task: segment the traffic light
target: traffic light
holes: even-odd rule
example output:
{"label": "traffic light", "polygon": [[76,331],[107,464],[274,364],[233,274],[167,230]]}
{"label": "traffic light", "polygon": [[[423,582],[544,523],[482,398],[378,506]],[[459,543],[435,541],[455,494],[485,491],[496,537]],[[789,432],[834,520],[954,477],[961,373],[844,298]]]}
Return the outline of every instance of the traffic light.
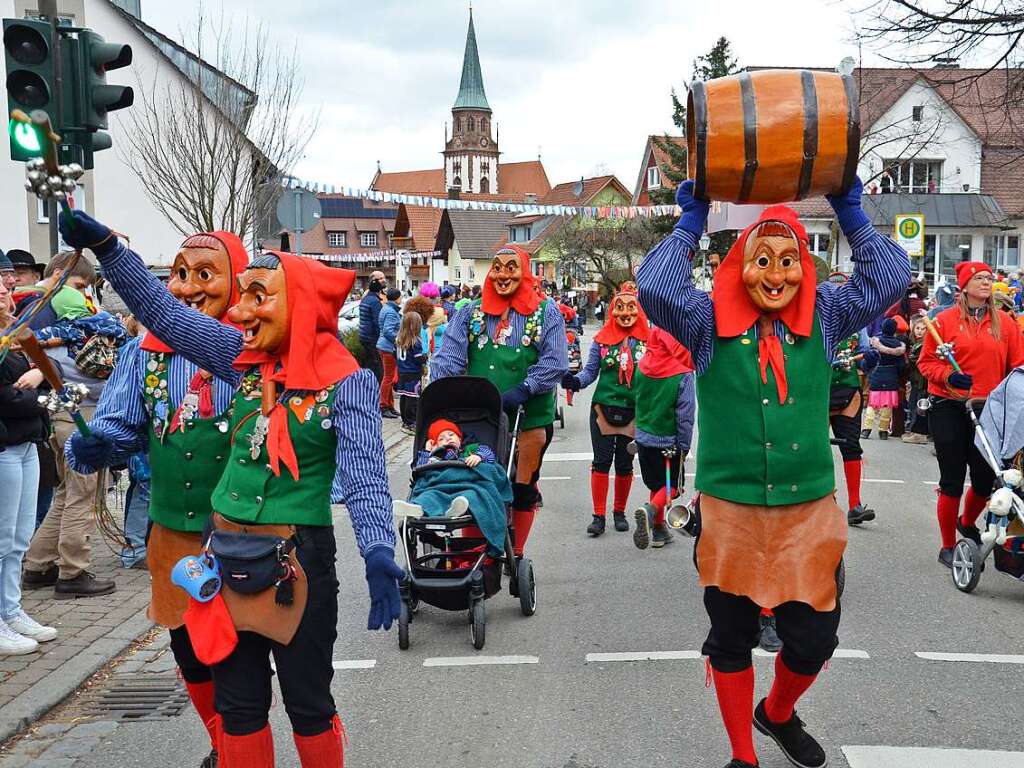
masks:
{"label": "traffic light", "polygon": [[[3,19],[3,38],[7,79],[8,113],[17,109],[26,112],[38,109],[53,113],[54,105],[54,65],[52,28],[48,22],[25,19]],[[9,125],[11,160],[23,161],[42,153],[42,142],[35,128],[30,124],[12,121]]]}
{"label": "traffic light", "polygon": [[105,42],[103,37],[91,30],[81,29],[78,34],[71,65],[74,87],[73,111],[71,115],[65,114],[64,134],[66,143],[81,147],[81,164],[88,169],[93,167],[93,153],[112,147],[112,138],[105,130],[108,126],[108,112],[132,106],[134,98],[133,89],[127,86],[111,85],[106,82],[106,72],[128,66],[132,61],[132,50],[129,45]]}

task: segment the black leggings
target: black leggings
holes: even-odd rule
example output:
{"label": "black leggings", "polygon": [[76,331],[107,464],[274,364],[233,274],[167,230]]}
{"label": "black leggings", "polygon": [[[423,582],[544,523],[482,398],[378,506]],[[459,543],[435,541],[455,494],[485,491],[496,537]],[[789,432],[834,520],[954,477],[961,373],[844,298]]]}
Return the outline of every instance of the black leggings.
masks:
{"label": "black leggings", "polygon": [[590,418],[590,428],[593,451],[593,458],[592,467],[593,471],[604,474],[609,473],[614,458],[615,472],[616,476],[622,476],[633,473],[633,456],[628,452],[627,447],[631,441],[630,437],[623,435],[603,435],[598,425],[596,407],[592,403]]}
{"label": "black leggings", "polygon": [[974,444],[974,427],[967,413],[964,401],[933,397],[933,407],[928,411],[929,425],[933,439],[940,471],[939,487],[942,494],[958,498],[962,495],[968,467],[970,471],[971,486],[976,494],[986,498],[991,495],[996,475]]}
{"label": "black leggings", "polygon": [[308,600],[295,636],[287,646],[250,631],[238,631],[238,645],[228,658],[213,667],[216,709],[222,717],[225,732],[235,737],[255,733],[267,725],[272,698],[270,654],[274,657],[284,704],[294,732],[303,736],[315,736],[329,729],[336,710],[330,687],[333,675],[332,656],[337,634],[339,584],[335,572],[336,543],[332,526],[298,526],[296,536],[298,543],[295,551],[308,579]]}
{"label": "black leggings", "polygon": [[[752,649],[758,644],[761,608],[748,598],[724,592],[715,587],[706,587],[704,594],[704,605],[711,621],[711,629],[702,648],[702,654],[708,656],[712,667],[721,672],[738,672],[749,668],[752,663]],[[826,612],[815,611],[809,604],[792,601],[774,607],[778,634],[783,643],[781,655],[786,666],[795,673],[803,675],[815,675],[830,658],[838,644],[837,633],[841,612],[838,599],[834,610]]]}
{"label": "black leggings", "polygon": [[[666,479],[665,456],[662,449],[639,445],[638,450],[638,455],[642,478],[645,486],[652,492],[657,492],[664,488]],[[684,477],[682,472],[686,454],[677,450],[675,454],[671,459],[670,478],[672,489],[681,489],[685,487]]]}
{"label": "black leggings", "polygon": [[210,667],[200,662],[196,656],[185,625],[178,628],[169,630],[171,651],[177,665],[181,671],[182,678],[188,683],[199,684],[212,681],[212,672]]}

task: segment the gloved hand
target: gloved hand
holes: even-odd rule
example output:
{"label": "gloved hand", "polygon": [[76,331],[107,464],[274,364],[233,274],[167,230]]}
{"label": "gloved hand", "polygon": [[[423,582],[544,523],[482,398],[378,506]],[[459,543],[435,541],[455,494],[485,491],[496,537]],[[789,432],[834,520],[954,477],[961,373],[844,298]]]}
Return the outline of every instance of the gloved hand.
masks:
{"label": "gloved hand", "polygon": [[863,356],[859,362],[860,369],[865,372],[870,372],[879,365],[881,358],[881,354],[877,351],[873,349],[863,352]]}
{"label": "gloved hand", "polygon": [[578,376],[570,373],[567,373],[563,375],[561,382],[561,386],[568,391],[577,392],[581,390],[582,386]]}
{"label": "gloved hand", "polygon": [[76,249],[88,248],[100,255],[112,250],[116,243],[116,238],[108,227],[97,221],[81,210],[72,210],[73,222],[69,221],[66,213],[61,211],[59,217],[59,230],[66,243]]}
{"label": "gloved hand", "polygon": [[113,461],[115,446],[114,442],[100,430],[92,429],[92,435],[86,436],[78,432],[73,433],[70,439],[70,449],[75,459],[81,464],[97,469],[109,466]]}
{"label": "gloved hand", "polygon": [[405,577],[405,570],[395,562],[393,550],[385,546],[379,546],[371,549],[365,558],[365,571],[371,603],[367,627],[368,631],[382,628],[387,631],[400,614],[399,581]]}
{"label": "gloved hand", "polygon": [[686,180],[678,187],[676,195],[676,202],[682,210],[681,216],[676,225],[677,228],[684,230],[693,234],[698,238],[703,234],[710,207],[710,201],[695,198],[693,192],[695,183],[691,180]]}
{"label": "gloved hand", "polygon": [[861,206],[861,199],[863,192],[863,182],[856,176],[849,190],[844,193],[826,196],[837,216],[838,221],[842,230],[847,236],[851,235],[869,222],[869,221]]}
{"label": "gloved hand", "polygon": [[504,410],[513,411],[524,405],[532,396],[528,387],[524,381],[515,387],[502,393],[502,406]]}
{"label": "gloved hand", "polygon": [[970,374],[955,372],[947,376],[947,383],[953,388],[961,390],[969,390],[973,384],[973,378]]}

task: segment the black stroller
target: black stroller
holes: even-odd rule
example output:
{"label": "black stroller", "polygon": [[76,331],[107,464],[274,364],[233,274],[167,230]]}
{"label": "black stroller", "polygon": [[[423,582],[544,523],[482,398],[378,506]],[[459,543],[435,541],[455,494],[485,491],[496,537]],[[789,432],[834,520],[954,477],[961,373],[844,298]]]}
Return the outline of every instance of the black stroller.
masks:
{"label": "black stroller", "polygon": [[[500,591],[503,572],[509,576],[508,589],[513,598],[518,598],[523,615],[532,616],[536,609],[536,589],[533,564],[529,558],[514,556],[515,535],[510,508],[506,506],[506,528],[504,551],[500,554],[489,553],[486,541],[476,528],[472,510],[460,517],[406,517],[398,525],[406,560],[407,576],[400,586],[402,602],[398,625],[399,648],[405,651],[409,646],[409,626],[421,602],[449,611],[467,610],[473,646],[479,651],[485,644],[486,616],[485,600]],[[416,456],[426,443],[429,424],[442,417],[452,421],[478,441],[493,446],[498,460],[511,478],[513,472],[519,413],[510,435],[507,415],[502,410],[500,393],[489,380],[478,377],[461,376],[437,380],[424,388],[420,397],[412,461],[411,486],[426,473],[454,466],[465,466],[460,462],[436,462],[415,467]]]}

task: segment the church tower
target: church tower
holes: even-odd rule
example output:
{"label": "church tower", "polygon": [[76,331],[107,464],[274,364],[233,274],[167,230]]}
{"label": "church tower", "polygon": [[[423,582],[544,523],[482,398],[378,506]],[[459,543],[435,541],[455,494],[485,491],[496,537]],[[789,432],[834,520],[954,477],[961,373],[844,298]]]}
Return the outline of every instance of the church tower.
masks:
{"label": "church tower", "polygon": [[498,168],[499,154],[498,146],[492,134],[492,113],[485,94],[471,9],[459,92],[452,109],[452,132],[450,137],[446,135],[444,155],[446,189],[476,194],[497,194],[499,190]]}

